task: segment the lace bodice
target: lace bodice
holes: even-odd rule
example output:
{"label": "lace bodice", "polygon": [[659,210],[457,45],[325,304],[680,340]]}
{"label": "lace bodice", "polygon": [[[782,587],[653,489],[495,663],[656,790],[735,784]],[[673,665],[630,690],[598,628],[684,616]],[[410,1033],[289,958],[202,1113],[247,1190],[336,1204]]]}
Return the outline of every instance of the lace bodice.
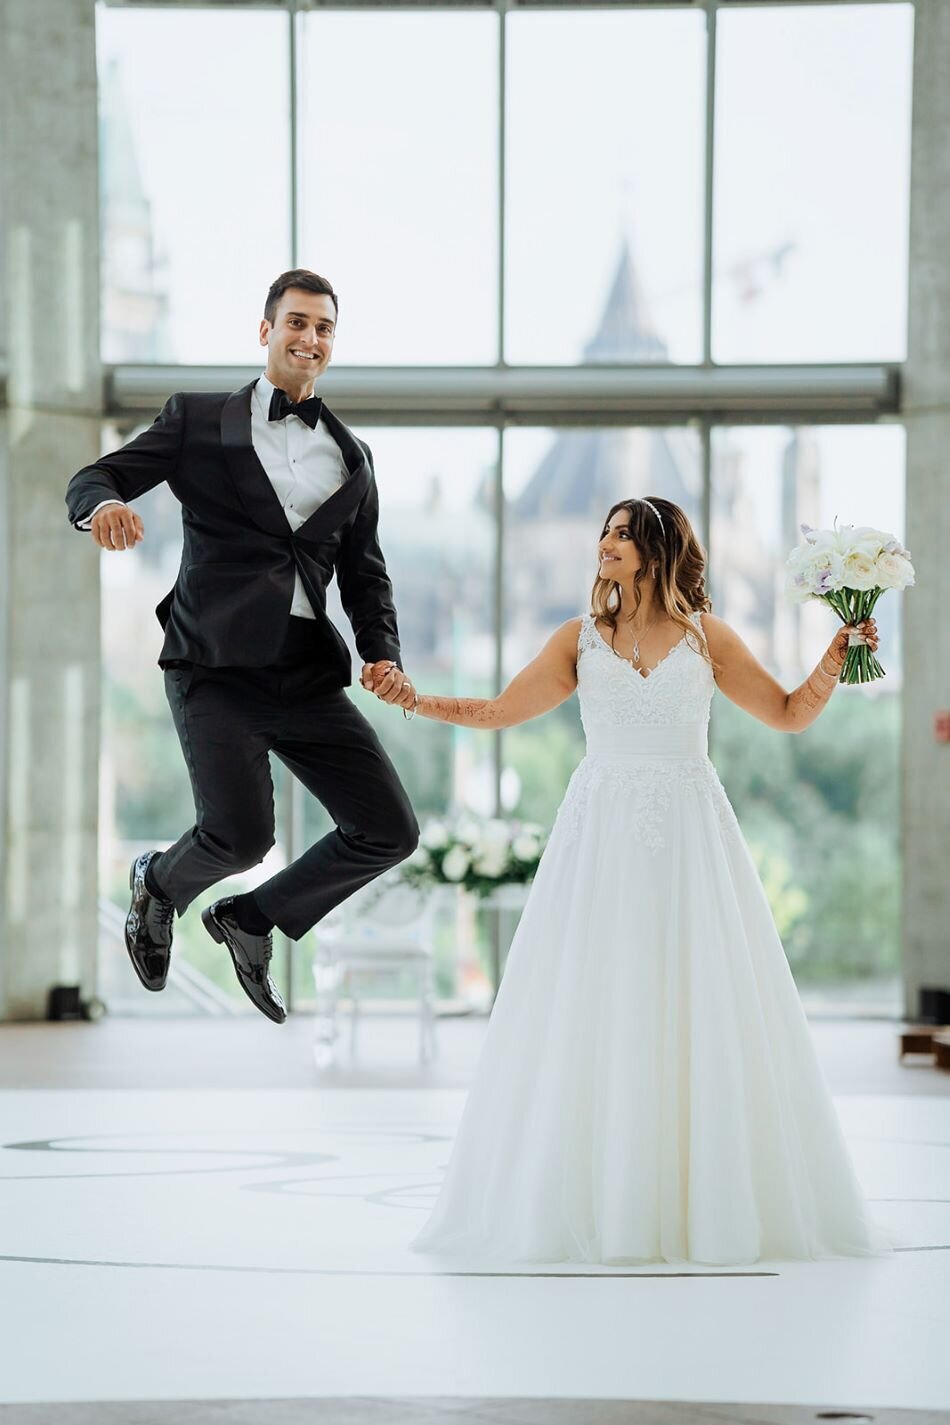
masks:
{"label": "lace bodice", "polygon": [[[710,704],[715,685],[711,668],[702,656],[690,646],[692,639],[685,636],[654,668],[646,679],[612,650],[595,624],[593,615],[582,617],[578,641],[577,679],[581,716],[589,744],[593,733],[609,728],[614,729],[638,726],[698,726],[704,729],[709,722]],[[700,614],[695,613],[691,620],[701,631]]]}
{"label": "lace bodice", "polygon": [[[579,701],[588,751],[572,776],[555,824],[558,837],[573,840],[580,836],[594,803],[604,796],[621,796],[625,815],[630,814],[637,826],[637,846],[655,852],[667,845],[670,808],[680,794],[698,798],[693,807],[704,803],[715,812],[722,833],[731,838],[740,835],[736,818],[707,753],[708,722],[715,683],[712,670],[688,634],[644,677],[611,649],[598,630],[591,615],[585,615],[579,631],[577,669]],[[701,631],[698,612],[691,619]]]}

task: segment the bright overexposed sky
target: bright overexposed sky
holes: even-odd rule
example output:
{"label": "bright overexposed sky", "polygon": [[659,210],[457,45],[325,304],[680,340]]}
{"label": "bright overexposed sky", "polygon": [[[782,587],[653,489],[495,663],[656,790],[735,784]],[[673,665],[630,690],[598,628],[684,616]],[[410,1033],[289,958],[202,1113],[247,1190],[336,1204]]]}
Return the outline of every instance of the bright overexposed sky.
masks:
{"label": "bright overexposed sky", "polygon": [[[719,15],[716,151],[714,356],[720,361],[891,360],[904,356],[912,5],[894,4],[726,8]],[[317,11],[300,16],[300,263],[327,273],[342,295],[336,362],[380,364],[493,363],[497,354],[498,15],[490,12]],[[506,359],[555,365],[577,361],[596,327],[624,239],[633,252],[652,323],[675,362],[700,359],[705,17],[695,11],[583,10],[514,13],[507,18]],[[290,262],[287,19],[280,12],[99,7],[100,74],[115,63],[170,298],[173,359],[186,363],[256,361],[256,334],[265,287]]]}

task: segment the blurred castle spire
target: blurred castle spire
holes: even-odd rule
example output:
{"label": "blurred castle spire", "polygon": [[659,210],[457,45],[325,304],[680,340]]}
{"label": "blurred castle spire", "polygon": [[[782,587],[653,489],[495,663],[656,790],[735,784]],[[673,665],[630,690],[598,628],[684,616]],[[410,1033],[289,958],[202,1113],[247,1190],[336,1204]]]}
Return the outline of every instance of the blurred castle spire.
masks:
{"label": "blurred castle spire", "polygon": [[668,350],[653,325],[642,286],[635,268],[629,242],[624,235],[616,269],[597,332],[584,348],[583,364],[667,362]]}

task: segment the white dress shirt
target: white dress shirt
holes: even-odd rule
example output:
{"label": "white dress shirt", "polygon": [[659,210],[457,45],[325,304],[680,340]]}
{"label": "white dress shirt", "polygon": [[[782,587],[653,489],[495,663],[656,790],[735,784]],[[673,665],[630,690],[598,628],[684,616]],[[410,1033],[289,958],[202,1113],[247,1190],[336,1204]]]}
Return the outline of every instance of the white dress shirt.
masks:
{"label": "white dress shirt", "polygon": [[[340,448],[321,419],[314,429],[294,413],[279,421],[269,422],[268,413],[274,386],[263,373],[251,391],[251,435],[253,447],[283,509],[291,530],[299,529],[344,481],[347,473]],[[296,617],[316,618],[307,596],[298,570],[290,613]],[[80,527],[88,530],[93,515],[106,505],[125,503],[120,500],[106,500],[97,505]]]}
{"label": "white dress shirt", "polygon": [[[279,421],[268,421],[268,413],[274,386],[263,373],[251,393],[251,429],[253,446],[283,508],[291,529],[299,529],[344,481],[347,473],[341,450],[321,418],[314,430],[299,417],[292,414]],[[315,613],[307,597],[298,570],[290,613],[294,616],[316,618]]]}

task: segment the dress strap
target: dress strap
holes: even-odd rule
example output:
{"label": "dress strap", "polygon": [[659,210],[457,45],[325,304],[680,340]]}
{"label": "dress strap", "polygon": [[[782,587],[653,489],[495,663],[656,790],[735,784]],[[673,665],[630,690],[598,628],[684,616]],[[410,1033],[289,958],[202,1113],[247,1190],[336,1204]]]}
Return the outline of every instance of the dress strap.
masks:
{"label": "dress strap", "polygon": [[581,616],[577,648],[579,654],[595,646],[595,642],[600,637],[595,628],[595,621],[593,615],[588,613]]}
{"label": "dress strap", "polygon": [[[701,643],[696,647],[694,651],[700,652],[701,648],[705,646],[705,633],[701,622],[702,614],[702,610],[694,610],[689,616],[689,620],[699,632]],[[692,647],[692,640],[690,642]]]}

